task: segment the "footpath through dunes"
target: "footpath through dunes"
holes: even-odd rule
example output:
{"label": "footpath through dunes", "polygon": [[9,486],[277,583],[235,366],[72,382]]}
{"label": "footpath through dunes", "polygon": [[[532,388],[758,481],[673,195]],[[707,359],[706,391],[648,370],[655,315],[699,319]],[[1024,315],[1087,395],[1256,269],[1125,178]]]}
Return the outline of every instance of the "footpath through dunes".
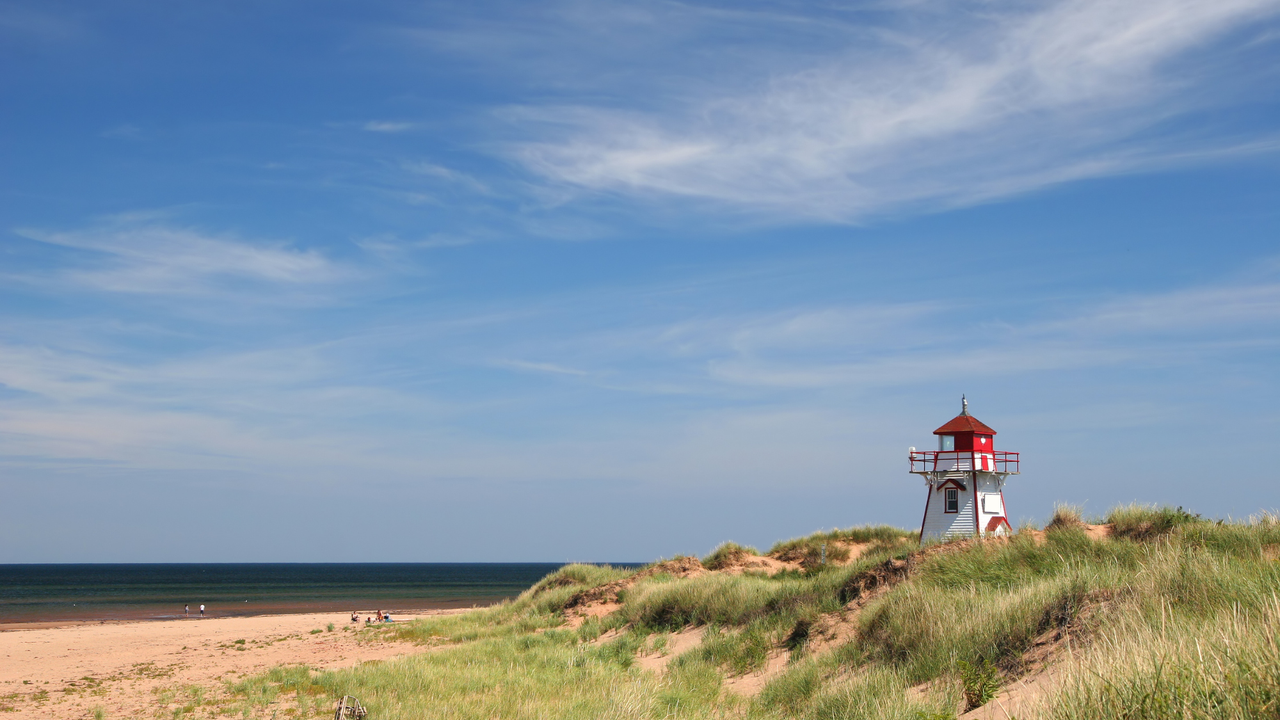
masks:
{"label": "footpath through dunes", "polygon": [[[1007,538],[961,540],[919,548],[915,534],[890,528],[855,528],[781,543],[765,553],[727,543],[705,558],[679,557],[638,570],[573,564],[547,576],[514,600],[495,607],[370,630],[371,641],[417,644],[416,652],[339,669],[322,669],[308,661],[217,686],[217,703],[188,708],[159,703],[153,716],[292,718],[331,716],[336,699],[353,694],[369,709],[371,720],[423,718],[861,718],[907,720],[954,718],[1237,718],[1276,717],[1280,696],[1280,523],[1269,515],[1246,522],[1213,522],[1178,509],[1126,507],[1095,523],[1064,507],[1043,530],[1027,527]],[[159,694],[190,691],[161,684]]]}

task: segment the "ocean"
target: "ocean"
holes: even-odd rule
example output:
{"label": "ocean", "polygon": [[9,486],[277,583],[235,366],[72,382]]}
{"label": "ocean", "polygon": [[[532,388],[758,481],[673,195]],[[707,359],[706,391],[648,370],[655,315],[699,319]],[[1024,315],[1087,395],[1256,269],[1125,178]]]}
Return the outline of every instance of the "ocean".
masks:
{"label": "ocean", "polygon": [[190,605],[193,616],[204,603],[208,617],[315,612],[395,610],[462,607],[491,604],[515,596],[563,564],[557,563],[396,563],[292,564],[46,564],[0,565],[0,624],[75,620],[170,619],[184,616],[184,605]]}

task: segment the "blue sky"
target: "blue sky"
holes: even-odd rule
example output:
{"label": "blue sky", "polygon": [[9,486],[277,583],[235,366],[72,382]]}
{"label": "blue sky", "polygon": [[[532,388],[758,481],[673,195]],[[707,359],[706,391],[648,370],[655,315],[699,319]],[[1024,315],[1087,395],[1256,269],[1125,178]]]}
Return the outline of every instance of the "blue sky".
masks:
{"label": "blue sky", "polygon": [[1045,519],[1060,501],[1098,512],[1135,499],[1239,518],[1280,505],[1264,461],[1280,434],[1280,1],[1176,0],[916,3],[280,2],[0,2],[0,490],[10,511],[0,529],[0,561],[634,560],[707,551],[725,539],[761,545],[818,529],[873,522],[918,526],[924,485],[906,473],[906,447],[925,447],[967,393],[974,414],[999,431],[998,448],[1023,452],[1024,470],[1006,492],[1012,519]]}

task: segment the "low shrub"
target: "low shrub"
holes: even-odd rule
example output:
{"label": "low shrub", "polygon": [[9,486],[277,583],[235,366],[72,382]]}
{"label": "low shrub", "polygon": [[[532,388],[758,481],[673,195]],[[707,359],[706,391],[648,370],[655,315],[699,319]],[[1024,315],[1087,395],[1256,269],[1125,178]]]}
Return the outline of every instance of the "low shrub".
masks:
{"label": "low shrub", "polygon": [[968,710],[976,709],[988,703],[994,698],[1000,687],[997,667],[988,660],[981,659],[972,663],[962,660],[957,661],[957,667],[961,681],[966,705]]}

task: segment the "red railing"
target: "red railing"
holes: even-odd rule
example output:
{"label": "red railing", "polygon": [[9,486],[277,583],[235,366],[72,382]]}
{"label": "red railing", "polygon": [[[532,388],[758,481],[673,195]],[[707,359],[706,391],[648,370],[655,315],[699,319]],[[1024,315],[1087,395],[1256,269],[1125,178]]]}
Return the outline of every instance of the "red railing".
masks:
{"label": "red railing", "polygon": [[915,473],[964,471],[976,470],[989,472],[1010,473],[1020,473],[1019,453],[998,451],[984,453],[976,452],[938,451],[912,451],[910,455],[910,472]]}

